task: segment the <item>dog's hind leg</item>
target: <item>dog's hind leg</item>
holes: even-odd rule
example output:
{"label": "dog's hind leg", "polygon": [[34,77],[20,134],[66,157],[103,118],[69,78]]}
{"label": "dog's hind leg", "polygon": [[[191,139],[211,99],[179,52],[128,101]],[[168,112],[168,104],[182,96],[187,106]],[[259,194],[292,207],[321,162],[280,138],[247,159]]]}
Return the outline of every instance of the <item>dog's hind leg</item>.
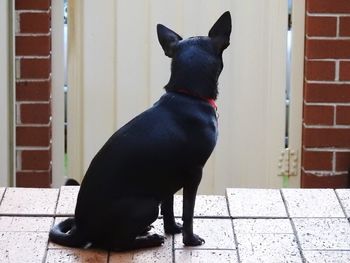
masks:
{"label": "dog's hind leg", "polygon": [[117,251],[158,246],[164,244],[164,237],[156,234],[150,235],[144,235],[144,233],[157,218],[159,213],[159,204],[154,198],[136,197],[131,197],[127,198],[124,198],[113,205],[113,209],[115,216],[111,216],[116,219],[115,224],[116,224],[115,231],[112,250]]}

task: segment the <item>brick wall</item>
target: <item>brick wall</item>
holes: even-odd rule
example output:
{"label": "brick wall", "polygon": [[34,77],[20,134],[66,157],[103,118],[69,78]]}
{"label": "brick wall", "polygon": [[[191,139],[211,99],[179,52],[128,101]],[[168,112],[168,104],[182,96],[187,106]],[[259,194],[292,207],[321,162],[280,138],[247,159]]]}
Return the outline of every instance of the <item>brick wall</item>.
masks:
{"label": "brick wall", "polygon": [[15,0],[16,18],[16,129],[16,152],[17,156],[16,167],[16,185],[24,187],[49,187],[51,184],[51,12],[50,8],[51,4],[51,0]]}
{"label": "brick wall", "polygon": [[304,100],[302,182],[302,187],[348,187],[350,182],[348,172],[350,165],[350,0],[306,0],[306,7],[305,71]]}

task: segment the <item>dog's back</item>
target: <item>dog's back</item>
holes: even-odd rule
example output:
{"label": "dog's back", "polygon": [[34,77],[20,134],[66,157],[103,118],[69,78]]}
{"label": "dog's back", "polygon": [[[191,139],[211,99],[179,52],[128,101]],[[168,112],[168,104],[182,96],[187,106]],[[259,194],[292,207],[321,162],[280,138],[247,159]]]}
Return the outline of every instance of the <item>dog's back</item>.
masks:
{"label": "dog's back", "polygon": [[[210,30],[208,36],[190,38],[183,40],[178,34],[162,25],[157,26],[158,39],[166,55],[172,58],[171,74],[169,82],[165,87],[166,92],[154,106],[136,117],[116,132],[111,137],[93,159],[86,173],[79,192],[74,218],[68,219],[57,225],[50,232],[50,239],[57,243],[70,246],[85,246],[84,242],[90,242],[96,246],[109,249],[129,249],[162,245],[164,237],[157,235],[143,235],[158,216],[160,203],[166,233],[174,234],[182,232],[184,245],[199,246],[205,241],[193,233],[193,213],[197,189],[202,177],[202,169],[215,146],[217,137],[217,119],[215,102],[218,92],[217,81],[223,67],[222,52],[228,46],[231,29],[231,18],[229,12],[225,12]],[[175,222],[173,210],[173,194],[183,187],[183,227]]]}

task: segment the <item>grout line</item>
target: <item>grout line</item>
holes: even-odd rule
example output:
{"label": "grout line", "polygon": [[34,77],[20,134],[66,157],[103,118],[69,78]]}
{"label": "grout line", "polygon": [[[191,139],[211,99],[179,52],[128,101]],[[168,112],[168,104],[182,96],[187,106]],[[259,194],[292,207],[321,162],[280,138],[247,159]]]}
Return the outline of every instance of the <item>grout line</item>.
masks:
{"label": "grout line", "polygon": [[234,225],[233,221],[234,221],[232,217],[231,216],[231,213],[229,205],[229,199],[227,194],[227,190],[226,188],[225,195],[225,199],[228,212],[230,217],[231,217],[231,221],[232,228],[235,245],[237,258],[238,263],[239,262],[241,262],[240,253],[239,251],[238,240]]}
{"label": "grout line", "polygon": [[308,11],[306,12],[307,16],[316,17],[332,17],[347,16],[345,17],[349,16],[349,13],[311,13]]}
{"label": "grout line", "polygon": [[51,58],[51,54],[47,55],[24,55],[16,56],[16,59],[49,59]]}
{"label": "grout line", "polygon": [[[309,59],[305,58],[309,61],[314,61],[329,62],[335,62],[339,60],[339,58],[311,58]],[[350,60],[350,59],[342,58],[341,57],[341,61],[344,61],[349,62]]]}
{"label": "grout line", "polygon": [[[44,253],[43,263],[45,263],[47,259],[47,255],[50,248],[49,249],[49,244],[50,242],[49,237],[47,240],[45,254]],[[55,223],[55,216],[54,216],[50,218],[53,218],[51,226],[49,231],[51,230]]]}
{"label": "grout line", "polygon": [[16,79],[16,82],[46,82],[51,80],[51,73],[49,78],[40,78],[30,79],[22,78]]}
{"label": "grout line", "polygon": [[340,60],[336,60],[335,63],[335,82],[339,82],[339,72],[340,64]]}
{"label": "grout line", "polygon": [[347,174],[347,171],[341,171],[335,172],[328,170],[308,170],[302,169],[303,172],[306,173],[314,175],[319,177],[332,176],[338,176]]}
{"label": "grout line", "polygon": [[342,85],[350,84],[350,81],[325,81],[309,80],[305,79],[305,83],[310,84],[327,84]]}
{"label": "grout line", "polygon": [[342,210],[344,214],[345,218],[347,218],[347,214],[345,210],[345,208],[342,203],[339,196],[338,195],[337,191],[334,190],[334,192],[339,203]]}
{"label": "grout line", "polygon": [[171,241],[172,245],[172,263],[175,263],[175,239],[174,235],[170,235],[172,236],[172,243]]}
{"label": "grout line", "polygon": [[339,33],[340,29],[340,16],[337,16],[336,27],[336,37],[340,37]]}
{"label": "grout line", "polygon": [[303,150],[306,151],[308,151],[313,152],[311,151],[320,152],[350,152],[350,149],[348,148],[305,148],[304,146]]}
{"label": "grout line", "polygon": [[51,36],[51,32],[43,33],[22,33],[18,32],[20,33],[16,33],[16,38],[17,36],[19,37],[23,36],[24,37],[38,37],[47,36]]}
{"label": "grout line", "polygon": [[314,102],[308,102],[304,101],[304,105],[307,106],[350,106],[350,103],[330,103]]}
{"label": "grout line", "polygon": [[333,108],[334,112],[333,113],[333,125],[336,126],[337,124],[337,105],[334,105]]}
{"label": "grout line", "polygon": [[50,101],[45,100],[41,101],[28,101],[20,100],[15,103],[18,105],[30,105],[34,104],[35,105],[40,104],[44,104],[48,105],[52,102]]}
{"label": "grout line", "polygon": [[0,206],[3,199],[8,188],[5,188],[2,195],[0,197]]}
{"label": "grout line", "polygon": [[284,204],[288,218],[292,227],[294,237],[296,241],[299,252],[303,263],[307,262],[303,253],[303,252],[299,238],[297,232],[295,225],[291,217],[287,206],[287,202],[282,190],[280,190],[280,195],[281,193],[282,200]]}
{"label": "grout line", "polygon": [[349,129],[350,127],[350,125],[308,125],[304,123],[303,126],[304,128],[315,129]]}
{"label": "grout line", "polygon": [[326,40],[333,41],[350,40],[350,37],[346,36],[333,36],[329,37],[323,36],[324,37],[318,36],[310,36],[306,35],[306,40]]}
{"label": "grout line", "polygon": [[25,9],[15,10],[15,12],[19,14],[26,13],[44,13],[49,14],[51,10],[51,7],[50,7],[47,9],[40,10],[34,9]]}

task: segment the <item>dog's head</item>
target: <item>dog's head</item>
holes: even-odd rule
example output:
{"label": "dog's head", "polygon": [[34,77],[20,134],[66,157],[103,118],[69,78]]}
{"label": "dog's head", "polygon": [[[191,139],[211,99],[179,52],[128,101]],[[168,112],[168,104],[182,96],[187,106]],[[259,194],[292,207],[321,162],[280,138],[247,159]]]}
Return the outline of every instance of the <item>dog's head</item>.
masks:
{"label": "dog's head", "polygon": [[169,82],[164,88],[168,91],[185,90],[192,94],[203,97],[216,99],[218,93],[217,84],[218,78],[223,68],[222,55],[223,51],[229,46],[231,30],[231,13],[227,11],[219,18],[209,31],[208,36],[203,36],[191,37],[184,40],[178,34],[166,27],[160,24],[157,25],[157,32],[159,41],[166,55],[172,59],[171,70],[171,74]]}

